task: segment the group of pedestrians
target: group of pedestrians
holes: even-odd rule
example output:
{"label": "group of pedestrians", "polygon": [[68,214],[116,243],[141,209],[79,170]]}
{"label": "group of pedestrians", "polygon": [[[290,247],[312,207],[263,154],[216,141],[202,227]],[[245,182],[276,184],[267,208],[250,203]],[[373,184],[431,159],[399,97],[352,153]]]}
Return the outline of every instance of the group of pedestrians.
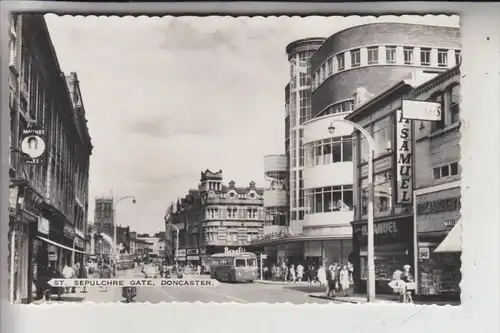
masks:
{"label": "group of pedestrians", "polygon": [[342,265],[335,263],[331,265],[326,269],[322,266],[318,269],[318,280],[320,284],[326,286],[326,293],[328,297],[335,297],[337,292],[342,292],[344,296],[348,296],[349,288],[353,282],[352,277],[352,266],[350,263]]}
{"label": "group of pedestrians", "polygon": [[[57,295],[60,300],[63,294],[76,293],[76,287],[54,287],[49,284],[49,281],[55,278],[74,279],[78,278],[83,279],[88,278],[89,274],[89,268],[88,263],[81,265],[77,263],[70,267],[66,262],[61,272],[56,265],[50,265],[47,267],[42,266],[38,268],[37,277],[35,281],[36,295],[36,300],[42,300],[40,299],[51,300],[53,295]],[[87,293],[86,287],[82,287],[80,291],[82,293]]]}

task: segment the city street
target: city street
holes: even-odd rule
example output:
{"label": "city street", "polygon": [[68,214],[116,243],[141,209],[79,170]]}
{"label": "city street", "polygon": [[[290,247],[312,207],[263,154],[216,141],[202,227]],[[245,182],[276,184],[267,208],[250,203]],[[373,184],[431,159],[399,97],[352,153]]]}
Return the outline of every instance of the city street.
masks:
{"label": "city street", "polygon": [[[317,286],[310,286],[301,284],[293,285],[255,283],[237,283],[233,284],[220,282],[216,287],[138,287],[137,296],[134,301],[136,303],[148,302],[153,303],[170,302],[201,302],[205,303],[214,302],[219,303],[230,302],[234,302],[242,304],[263,302],[270,303],[283,303],[302,304],[306,303],[325,304],[333,303],[332,301],[318,298],[309,297],[309,293],[317,292],[324,289]],[[64,295],[61,302],[65,303],[84,302],[104,303],[111,302],[119,302],[123,301],[120,288],[108,288],[107,292],[100,291],[96,288],[88,288],[88,292]],[[118,271],[117,278],[145,278],[138,267],[136,269],[125,271]],[[45,301],[38,301],[35,303],[48,303]],[[205,275],[201,278],[207,278]]]}

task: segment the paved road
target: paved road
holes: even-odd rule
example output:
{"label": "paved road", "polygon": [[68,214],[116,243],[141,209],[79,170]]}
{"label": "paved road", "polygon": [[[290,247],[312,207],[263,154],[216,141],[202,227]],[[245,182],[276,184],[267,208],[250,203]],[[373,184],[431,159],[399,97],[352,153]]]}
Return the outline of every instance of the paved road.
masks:
{"label": "paved road", "polygon": [[[262,302],[273,303],[283,303],[302,304],[306,303],[327,304],[333,301],[314,298],[308,296],[309,292],[318,291],[304,286],[290,286],[272,285],[256,283],[220,283],[214,287],[148,287],[138,288],[137,295],[135,303],[148,302],[152,303],[169,302],[194,302],[198,301],[203,303],[214,302],[218,303],[233,302],[245,304]],[[129,271],[128,277],[143,277],[139,270]]]}

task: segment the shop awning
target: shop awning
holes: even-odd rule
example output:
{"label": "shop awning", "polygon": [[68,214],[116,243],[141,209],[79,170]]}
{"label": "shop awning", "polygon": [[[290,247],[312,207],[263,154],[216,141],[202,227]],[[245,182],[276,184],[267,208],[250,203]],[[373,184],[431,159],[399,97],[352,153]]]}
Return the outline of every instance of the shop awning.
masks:
{"label": "shop awning", "polygon": [[36,237],[48,243],[61,248],[71,251],[85,254],[86,252],[75,249],[58,243],[47,238],[39,236]]}
{"label": "shop awning", "polygon": [[434,253],[454,253],[462,251],[461,243],[462,228],[461,221],[456,223],[456,224],[440,244],[434,251]]}

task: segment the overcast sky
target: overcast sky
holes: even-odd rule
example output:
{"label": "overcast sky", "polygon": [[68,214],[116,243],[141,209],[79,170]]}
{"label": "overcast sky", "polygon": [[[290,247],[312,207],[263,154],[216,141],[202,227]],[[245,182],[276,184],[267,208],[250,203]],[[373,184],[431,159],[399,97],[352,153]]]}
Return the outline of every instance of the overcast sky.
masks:
{"label": "overcast sky", "polygon": [[365,23],[390,21],[458,26],[458,17],[372,17],[244,18],[214,17],[150,18],[60,17],[50,14],[46,19],[62,70],[66,72],[77,72],[80,83],[94,149],[91,159],[89,220],[93,221],[94,197],[104,195],[136,195],[137,205],[125,201],[120,203],[117,216],[118,224],[129,225],[136,231],[153,233],[163,229],[163,217],[169,203],[186,194],[189,188],[197,188],[201,171],[208,168],[214,171],[223,170],[225,183],[234,180],[237,186],[246,186],[252,179],[260,186],[266,186],[263,174],[263,155],[284,153],[284,90],[289,74],[285,46],[292,41],[306,37],[325,37],[348,27]]}

